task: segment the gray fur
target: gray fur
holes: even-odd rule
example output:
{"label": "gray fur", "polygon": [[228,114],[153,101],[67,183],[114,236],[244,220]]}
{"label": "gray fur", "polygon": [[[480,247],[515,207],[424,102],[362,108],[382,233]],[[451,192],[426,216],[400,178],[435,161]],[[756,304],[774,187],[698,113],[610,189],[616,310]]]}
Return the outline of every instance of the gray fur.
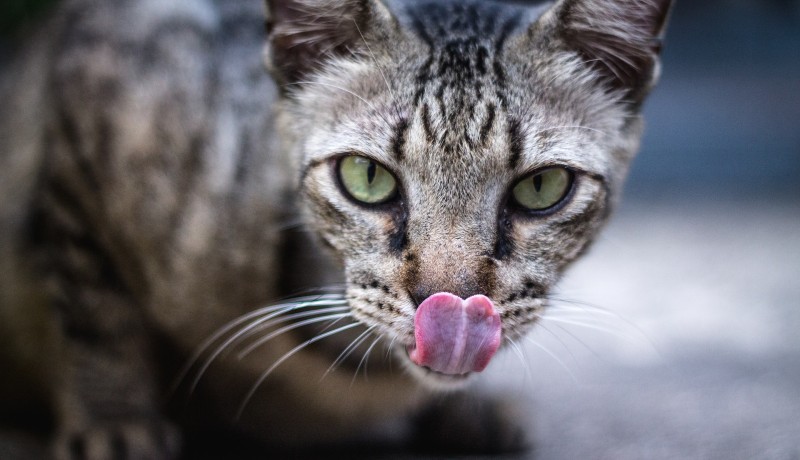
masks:
{"label": "gray fur", "polygon": [[[611,210],[642,131],[638,105],[657,76],[657,46],[669,2],[652,0],[564,0],[552,6],[528,8],[484,2],[340,0],[267,1],[268,37],[261,34],[262,7],[254,2],[198,0],[192,2],[65,0],[3,75],[3,91],[11,101],[0,119],[3,285],[2,312],[7,318],[31,317],[21,306],[40,305],[53,309],[61,324],[53,390],[59,415],[58,458],[167,458],[177,454],[180,435],[164,411],[166,382],[202,342],[227,322],[300,289],[343,281],[351,315],[363,324],[353,333],[300,351],[253,388],[261,373],[319,330],[284,333],[241,361],[221,356],[199,377],[186,414],[197,424],[232,420],[245,394],[252,393],[233,428],[266,442],[290,446],[353,441],[372,434],[397,439],[414,431],[408,424],[432,396],[429,388],[454,383],[410,364],[403,350],[413,342],[413,316],[418,301],[435,292],[448,291],[464,297],[479,293],[492,297],[502,318],[504,338],[511,341],[532,327],[546,305],[547,294],[567,266],[587,248]],[[371,157],[390,169],[401,183],[401,200],[385,210],[366,209],[343,196],[332,170],[336,158],[349,152]],[[506,207],[509,187],[530,172],[552,164],[570,167],[577,176],[572,196],[561,209],[547,216],[523,216]],[[387,363],[372,365],[369,380],[352,378],[353,368],[330,372],[320,384],[318,380],[365,325],[388,345],[410,373],[389,373]],[[314,237],[286,228],[298,218]],[[273,78],[263,71],[261,48],[266,37],[264,58]],[[519,447],[520,439],[507,442],[495,449]],[[371,338],[354,354],[357,365]],[[26,285],[46,295],[28,295]]]}

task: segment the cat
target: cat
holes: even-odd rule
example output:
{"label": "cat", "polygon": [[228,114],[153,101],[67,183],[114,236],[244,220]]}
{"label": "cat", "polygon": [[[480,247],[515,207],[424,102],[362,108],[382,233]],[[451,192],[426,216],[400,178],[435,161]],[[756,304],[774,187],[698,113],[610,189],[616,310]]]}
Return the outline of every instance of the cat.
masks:
{"label": "cat", "polygon": [[534,327],[546,309],[548,294],[567,266],[586,251],[611,212],[642,134],[641,104],[658,78],[661,39],[671,0],[564,0],[538,5],[470,0],[266,0],[266,33],[262,3],[243,0],[64,0],[4,68],[1,82],[5,109],[0,117],[3,316],[7,326],[25,317],[53,317],[59,331],[39,340],[28,336],[8,350],[20,350],[38,340],[40,361],[19,369],[44,368],[56,415],[55,456],[60,459],[173,458],[181,453],[181,431],[223,427],[284,449],[385,439],[492,453],[525,448],[524,432],[502,403],[472,395],[465,387],[505,347]]}

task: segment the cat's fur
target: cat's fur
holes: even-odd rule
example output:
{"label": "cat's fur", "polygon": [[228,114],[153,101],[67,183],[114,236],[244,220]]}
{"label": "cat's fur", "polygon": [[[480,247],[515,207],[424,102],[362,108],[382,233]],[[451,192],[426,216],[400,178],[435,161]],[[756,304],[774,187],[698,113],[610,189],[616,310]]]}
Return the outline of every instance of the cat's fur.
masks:
{"label": "cat's fur", "polygon": [[[234,427],[263,441],[287,446],[334,443],[388,435],[400,438],[415,433],[410,421],[427,411],[431,392],[416,380],[450,387],[448,380],[410,364],[403,348],[413,342],[414,312],[419,302],[436,292],[486,295],[495,301],[506,342],[525,333],[542,313],[547,294],[568,264],[584,251],[609,214],[641,136],[640,104],[658,75],[659,39],[670,4],[669,0],[568,0],[534,8],[479,1],[267,0],[267,52],[262,56],[263,6],[254,1],[66,0],[3,72],[3,108],[0,130],[3,314],[8,320],[54,309],[64,332],[47,353],[58,416],[56,451],[61,458],[164,458],[177,453],[180,436],[164,412],[167,384],[202,342],[232,319],[302,289],[342,281],[351,314],[395,349],[394,365],[373,356],[368,379],[353,378],[367,345],[319,382],[333,361],[361,329],[341,340],[316,342],[276,368],[253,394]],[[244,359],[221,356],[200,377],[187,405],[175,411],[185,424],[228,423],[261,373],[319,330],[283,333]],[[366,209],[347,199],[335,182],[331,159],[349,152],[370,156],[393,170],[401,185],[401,199],[383,209]],[[521,216],[506,207],[509,187],[527,172],[555,164],[575,170],[575,187],[565,206],[548,216]],[[480,448],[518,448],[520,441],[511,425],[489,439],[464,434]],[[452,415],[454,405],[429,418],[450,425],[474,425],[475,418]],[[488,409],[481,426],[505,426],[499,411]],[[183,391],[203,365],[202,357],[189,372]],[[237,327],[208,347],[213,351]],[[292,226],[300,221],[313,237]]]}

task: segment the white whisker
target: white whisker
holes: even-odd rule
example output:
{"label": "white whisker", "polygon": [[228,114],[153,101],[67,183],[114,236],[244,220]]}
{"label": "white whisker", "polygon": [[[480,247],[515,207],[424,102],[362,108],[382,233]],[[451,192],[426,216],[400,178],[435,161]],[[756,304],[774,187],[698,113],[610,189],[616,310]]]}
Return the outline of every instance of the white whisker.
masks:
{"label": "white whisker", "polygon": [[[588,320],[597,320],[597,316],[618,320],[633,331],[645,342],[650,346],[657,350],[656,346],[645,331],[639,325],[615,311],[585,302],[560,298],[553,298],[552,300],[569,304],[570,305],[554,305],[548,308],[547,314],[551,312],[558,314],[562,312],[568,313],[582,312],[588,315],[597,315],[592,318],[586,318],[580,317],[576,318],[570,317],[566,317],[566,319]],[[564,318],[564,316],[556,316],[556,318]],[[546,317],[552,318],[550,315]]]}
{"label": "white whisker", "polygon": [[[587,344],[568,329],[556,323],[552,325],[558,328],[573,339],[582,345],[596,357],[600,357],[597,352],[593,349]],[[538,325],[545,331],[558,340],[562,344],[564,348],[570,355],[573,361],[577,363],[578,361],[571,349],[567,345],[557,334],[548,328],[543,324],[541,324],[545,321],[541,321]]]}
{"label": "white whisker", "polygon": [[262,337],[249,345],[239,352],[236,356],[237,359],[243,359],[257,348],[263,345],[278,336],[302,327],[326,321],[333,321],[334,323],[343,319],[350,317],[350,313],[337,313],[309,319],[285,326]]}
{"label": "white whisker", "polygon": [[609,309],[592,304],[581,301],[565,299],[563,298],[549,297],[548,300],[562,303],[560,304],[548,304],[548,308],[571,310],[579,310],[596,313],[604,315],[616,317],[620,319],[626,319],[620,315],[620,314]]}
{"label": "white whisker", "polygon": [[392,359],[391,358],[391,353],[393,349],[393,347],[397,339],[397,337],[396,336],[391,339],[389,344],[386,348],[386,355],[385,359],[389,360],[389,370],[390,374],[393,373],[393,364],[394,360]]}
{"label": "white whisker", "polygon": [[343,283],[339,283],[335,284],[332,284],[325,286],[303,289],[294,293],[290,296],[280,301],[295,301],[299,298],[311,298],[316,299],[321,298],[325,298],[333,300],[345,300],[344,293],[346,289],[346,285]]}
{"label": "white whisker", "polygon": [[579,382],[574,374],[563,361],[547,348],[535,341],[532,337],[528,336],[527,341],[543,351],[548,355],[566,371],[575,383]]}
{"label": "white whisker", "polygon": [[517,342],[513,339],[509,337],[507,340],[512,350],[520,361],[525,371],[525,376],[528,381],[533,381],[533,376],[530,367],[530,363],[526,358],[524,352]]}
{"label": "white whisker", "polygon": [[231,337],[227,339],[210,354],[203,363],[192,382],[189,389],[190,394],[194,392],[202,377],[210,366],[217,356],[242,335],[261,321],[266,320],[285,313],[292,310],[294,306],[286,306],[267,315],[246,326]]}
{"label": "white whisker", "polygon": [[352,387],[357,377],[362,365],[364,365],[364,378],[366,382],[368,380],[367,373],[367,365],[369,356],[373,349],[376,345],[384,336],[378,336],[370,345],[362,357],[354,373],[350,386]]}
{"label": "white whisker", "polygon": [[545,317],[544,320],[594,330],[605,333],[625,341],[633,345],[639,346],[645,343],[656,348],[646,337],[639,337],[638,339],[634,336],[622,332],[622,331],[613,329],[609,327],[603,327],[597,324],[563,318]]}
{"label": "white whisker", "polygon": [[320,379],[321,382],[329,373],[333,371],[359,346],[363,343],[377,326],[373,325],[365,330],[359,335],[343,350],[332,364],[328,368]]}
{"label": "white whisker", "polygon": [[271,367],[261,374],[261,375],[248,392],[239,407],[236,414],[236,420],[240,419],[241,415],[249,402],[257,390],[264,381],[276,368],[295,354],[307,346],[331,336],[361,325],[362,323],[354,322],[317,336],[307,340],[292,349],[275,362]]}
{"label": "white whisker", "polygon": [[[244,327],[227,339],[219,346],[215,350],[204,362],[193,381],[189,391],[191,394],[195,390],[200,380],[211,365],[222,353],[231,348],[238,342],[257,332],[282,323],[296,319],[312,316],[319,316],[327,313],[347,311],[349,307],[345,306],[317,309],[286,315],[290,311],[296,310],[301,307],[289,306],[281,310],[276,311],[256,320]],[[304,304],[302,308],[308,308]]]}
{"label": "white whisker", "polygon": [[212,345],[235,328],[259,316],[288,308],[293,309],[308,308],[321,305],[328,305],[332,303],[328,300],[338,301],[342,300],[342,295],[324,294],[322,295],[309,296],[294,298],[289,302],[263,307],[236,318],[225,324],[197,347],[195,351],[178,374],[171,388],[171,393],[175,393],[190,371],[195,366],[202,356]]}
{"label": "white whisker", "polygon": [[277,325],[297,319],[323,315],[338,312],[343,312],[349,310],[349,306],[335,306],[333,307],[323,308],[289,314],[283,314],[286,312],[280,312],[280,314],[271,314],[254,322],[242,329],[228,340],[226,346],[231,344],[236,341],[241,341],[257,333]]}
{"label": "white whisker", "polygon": [[273,332],[255,341],[237,354],[237,359],[241,360],[258,348],[276,337],[285,333],[308,325],[330,320],[335,320],[337,321],[350,316],[350,313],[342,313],[338,314],[333,314],[309,319],[288,325]]}

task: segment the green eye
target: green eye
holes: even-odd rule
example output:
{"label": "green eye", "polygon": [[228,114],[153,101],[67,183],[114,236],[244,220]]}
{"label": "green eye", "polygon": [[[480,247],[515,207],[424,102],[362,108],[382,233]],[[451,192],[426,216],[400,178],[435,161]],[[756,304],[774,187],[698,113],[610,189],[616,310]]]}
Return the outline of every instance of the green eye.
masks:
{"label": "green eye", "polygon": [[376,204],[385,202],[394,197],[397,190],[397,182],[394,176],[377,162],[361,156],[346,156],[338,164],[340,181],[349,195],[356,200],[368,204]]}
{"label": "green eye", "polygon": [[544,210],[553,207],[564,199],[570,189],[572,178],[572,173],[566,169],[561,167],[554,167],[536,173],[529,176],[518,182],[512,191],[513,198],[517,203],[525,209],[537,211]]}

